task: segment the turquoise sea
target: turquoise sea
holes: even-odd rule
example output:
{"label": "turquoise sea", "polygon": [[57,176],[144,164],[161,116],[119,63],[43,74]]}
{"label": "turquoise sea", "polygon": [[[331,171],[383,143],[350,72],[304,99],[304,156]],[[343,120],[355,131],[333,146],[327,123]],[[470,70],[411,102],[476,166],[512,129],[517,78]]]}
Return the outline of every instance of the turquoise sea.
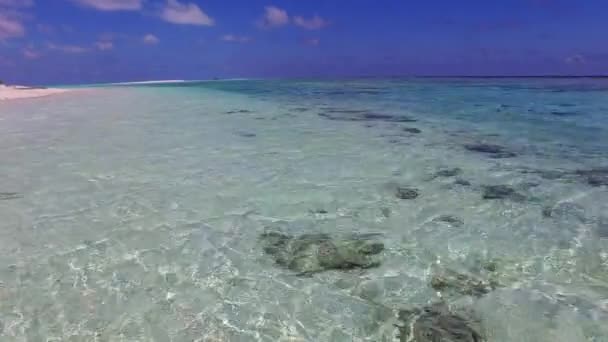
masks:
{"label": "turquoise sea", "polygon": [[[454,78],[370,79],[340,80],[244,80],[102,87],[43,98],[0,102],[0,341],[316,341],[424,341],[418,336],[403,337],[398,327],[408,323],[398,313],[442,302],[470,321],[487,342],[608,341],[608,78],[458,79]],[[374,266],[330,269],[304,274],[280,263],[262,246],[264,234],[270,231],[292,237],[322,233],[333,237],[372,236],[384,246]],[[455,275],[457,285],[437,282],[437,274]],[[492,287],[479,293],[466,289],[491,281]]]}

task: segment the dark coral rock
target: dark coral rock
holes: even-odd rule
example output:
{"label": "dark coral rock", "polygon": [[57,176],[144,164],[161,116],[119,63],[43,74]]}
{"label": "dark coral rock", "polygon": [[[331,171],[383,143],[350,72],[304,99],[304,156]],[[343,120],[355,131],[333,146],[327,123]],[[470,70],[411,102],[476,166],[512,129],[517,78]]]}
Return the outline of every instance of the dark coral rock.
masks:
{"label": "dark coral rock", "polygon": [[405,132],[414,134],[418,134],[422,132],[420,129],[412,127],[404,127],[402,130]]}
{"label": "dark coral rock", "polygon": [[234,110],[226,111],[225,114],[237,114],[252,113],[252,111],[243,109],[239,109],[241,110]]}
{"label": "dark coral rock", "polygon": [[563,202],[557,204],[553,206],[547,206],[542,209],[542,213],[544,217],[549,218],[565,220],[573,218],[577,221],[582,222],[586,221],[585,209],[581,206],[577,204],[569,202]]}
{"label": "dark coral rock", "polygon": [[366,113],[361,116],[359,121],[375,121],[398,122],[416,122],[417,120],[411,118],[406,116],[394,115],[383,114],[377,113]]}
{"label": "dark coral rock", "polygon": [[515,157],[516,153],[506,150],[503,146],[492,144],[477,143],[473,144],[468,144],[464,146],[467,150],[475,152],[483,153],[487,155],[492,158],[508,158]]}
{"label": "dark coral rock", "polygon": [[497,112],[502,112],[504,110],[511,108],[512,106],[504,104],[500,104],[496,109]]}
{"label": "dark coral rock", "polygon": [[537,173],[539,174],[541,178],[551,180],[555,180],[564,177],[565,173],[563,171],[553,170],[539,170]]}
{"label": "dark coral rock", "polygon": [[383,89],[379,88],[361,88],[359,89],[354,89],[355,92],[356,90],[356,94],[365,95],[375,95],[382,94],[384,93]]}
{"label": "dark coral rock", "polygon": [[400,186],[396,188],[395,192],[395,196],[400,199],[407,200],[416,199],[419,195],[419,190],[415,188]]}
{"label": "dark coral rock", "polygon": [[316,210],[311,210],[311,213],[316,214],[328,214],[328,211],[324,209],[314,209]]}
{"label": "dark coral rock", "polygon": [[504,151],[504,149],[501,145],[485,144],[480,143],[478,144],[468,144],[464,146],[467,150],[484,153],[500,153]]}
{"label": "dark coral rock", "polygon": [[576,170],[575,173],[580,176],[584,177],[589,185],[594,186],[608,186],[608,167],[597,167],[599,168],[594,168],[586,170]]}
{"label": "dark coral rock", "polygon": [[595,167],[597,168],[585,169],[581,169],[572,171],[564,170],[542,170],[524,171],[527,173],[535,173],[539,174],[542,178],[549,179],[558,179],[563,178],[567,180],[570,180],[578,178],[583,180],[592,186],[608,186],[608,167]]}
{"label": "dark coral rock", "polygon": [[367,110],[348,109],[332,108],[330,108],[332,107],[324,109],[329,113],[333,113],[348,114],[362,114],[368,112]]}
{"label": "dark coral rock", "polygon": [[381,213],[385,218],[389,218],[391,215],[391,209],[386,207],[382,207],[384,208],[381,208]]}
{"label": "dark coral rock", "polygon": [[373,120],[388,121],[393,120],[395,117],[391,115],[375,113],[366,113],[362,115],[362,118],[373,121]]}
{"label": "dark coral rock", "polygon": [[498,282],[492,278],[486,280],[476,275],[460,273],[450,270],[446,270],[434,274],[431,279],[430,284],[433,289],[443,292],[450,292],[462,295],[467,295],[476,297],[480,297],[494,290],[500,286]]}
{"label": "dark coral rock", "polygon": [[453,313],[449,309],[445,304],[434,304],[419,310],[400,310],[398,319],[404,323],[399,329],[401,342],[411,341],[418,342],[484,342],[483,338],[479,332],[472,326],[470,320]]}
{"label": "dark coral rock", "polygon": [[580,169],[575,171],[576,174],[583,175],[583,176],[590,175],[599,175],[608,174],[608,167],[594,167],[596,168],[586,169]]}
{"label": "dark coral rock", "polygon": [[276,255],[284,249],[286,248],[289,242],[292,238],[289,236],[281,233],[273,232],[268,232],[262,234],[260,238],[264,243],[264,252],[271,255]]}
{"label": "dark coral rock", "polygon": [[354,235],[344,238],[333,238],[327,234],[305,234],[298,237],[294,237],[279,233],[266,233],[261,236],[264,252],[272,256],[277,264],[301,274],[306,274],[331,270],[346,270],[359,268],[363,269],[378,266],[380,263],[376,257],[384,250],[384,244],[373,238],[373,235]]}
{"label": "dark coral rock", "polygon": [[600,218],[597,223],[596,229],[595,230],[597,234],[600,238],[608,238],[608,217],[600,217]]}
{"label": "dark coral rock", "polygon": [[258,136],[254,133],[246,132],[239,132],[236,134],[242,137],[250,138]]}
{"label": "dark coral rock", "polygon": [[540,186],[540,183],[537,182],[527,181],[519,184],[519,188],[527,190]]}
{"label": "dark coral rock", "polygon": [[399,115],[392,115],[379,113],[375,113],[367,111],[359,110],[350,110],[332,109],[318,115],[330,120],[339,121],[366,121],[371,122],[375,121],[394,122],[414,122],[418,120],[405,116]]}
{"label": "dark coral rock", "polygon": [[453,177],[461,174],[462,173],[462,169],[455,167],[457,168],[452,168],[442,169],[438,171],[433,175],[436,177],[445,177],[443,178]]}
{"label": "dark coral rock", "polygon": [[456,179],[454,182],[454,184],[462,186],[470,186],[471,184],[468,180],[462,179]]}
{"label": "dark coral rock", "polygon": [[482,194],[483,199],[507,199],[517,201],[521,201],[525,199],[525,197],[517,192],[514,188],[508,185],[487,185],[483,187],[483,196]]}
{"label": "dark coral rock", "polygon": [[487,155],[491,158],[498,159],[508,158],[512,158],[517,156],[518,155],[514,152],[505,151],[500,153],[491,154]]}
{"label": "dark coral rock", "polygon": [[604,174],[606,175],[591,175],[587,177],[587,182],[589,185],[597,187],[598,186],[608,186],[608,174]]}
{"label": "dark coral rock", "polygon": [[0,192],[0,200],[9,200],[18,199],[22,197],[20,194],[13,192]]}
{"label": "dark coral rock", "polygon": [[464,225],[464,221],[460,218],[456,216],[447,214],[443,215],[441,215],[432,220],[434,221],[446,223],[450,225],[455,227],[459,227]]}

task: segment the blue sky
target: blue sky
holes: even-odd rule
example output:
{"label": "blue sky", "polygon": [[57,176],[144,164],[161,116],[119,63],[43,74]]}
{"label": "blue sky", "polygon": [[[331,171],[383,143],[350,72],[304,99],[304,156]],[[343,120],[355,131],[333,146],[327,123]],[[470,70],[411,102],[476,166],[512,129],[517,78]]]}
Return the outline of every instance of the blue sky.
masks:
{"label": "blue sky", "polygon": [[215,77],[285,77],[423,75],[608,74],[608,0],[460,0],[170,0],[0,0],[0,78],[8,82],[34,84],[81,83],[158,79],[197,79]]}

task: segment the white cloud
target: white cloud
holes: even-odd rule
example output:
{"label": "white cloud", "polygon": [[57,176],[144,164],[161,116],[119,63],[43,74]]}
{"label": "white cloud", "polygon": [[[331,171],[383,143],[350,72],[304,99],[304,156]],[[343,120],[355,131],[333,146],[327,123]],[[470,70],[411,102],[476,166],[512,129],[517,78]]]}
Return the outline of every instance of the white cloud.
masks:
{"label": "white cloud", "polygon": [[19,7],[31,7],[35,4],[33,0],[0,0],[0,7],[10,7],[14,8]]}
{"label": "white cloud", "polygon": [[309,38],[311,39],[307,39],[303,42],[307,45],[314,46],[318,46],[320,43],[320,39],[318,38]]}
{"label": "white cloud", "polygon": [[144,0],[71,0],[80,5],[102,11],[133,11],[140,10],[143,6]]}
{"label": "white cloud", "polygon": [[144,44],[151,45],[155,45],[159,43],[160,42],[159,38],[152,34],[146,34],[143,38],[142,40]]}
{"label": "white cloud", "polygon": [[577,54],[576,55],[570,56],[565,59],[565,62],[569,64],[585,64],[587,61],[584,55]]}
{"label": "white cloud", "polygon": [[112,41],[99,41],[95,43],[95,47],[99,50],[102,51],[112,50],[114,47],[114,45]]}
{"label": "white cloud", "polygon": [[205,13],[199,6],[194,3],[181,3],[177,0],[167,0],[166,4],[162,10],[160,16],[165,21],[176,24],[189,25],[212,26],[214,25],[214,20]]}
{"label": "white cloud", "polygon": [[4,40],[12,38],[17,38],[25,36],[26,30],[23,21],[25,16],[21,9],[35,5],[32,0],[0,0],[0,40]]}
{"label": "white cloud", "polygon": [[15,18],[11,18],[4,16],[0,12],[0,40],[3,40],[11,38],[16,38],[24,36],[26,31],[21,21]]}
{"label": "white cloud", "polygon": [[251,40],[250,38],[246,36],[242,36],[230,34],[226,34],[225,36],[224,34],[221,38],[222,41],[238,43],[245,43],[250,41]]}
{"label": "white cloud", "polygon": [[294,17],[294,24],[305,29],[312,30],[318,30],[323,28],[327,26],[328,22],[319,16],[315,14],[312,18],[308,19],[298,16]]}
{"label": "white cloud", "polygon": [[60,45],[52,43],[48,43],[47,46],[48,49],[72,54],[79,54],[89,52],[91,49],[87,47],[80,46],[74,45]]}
{"label": "white cloud", "polygon": [[34,60],[32,59],[37,59],[42,55],[32,47],[30,46],[25,48],[24,48],[22,52],[24,57],[27,59]]}
{"label": "white cloud", "polygon": [[273,6],[266,6],[264,15],[258,22],[258,26],[264,28],[274,28],[286,25],[289,23],[289,17],[286,11],[277,7]]}

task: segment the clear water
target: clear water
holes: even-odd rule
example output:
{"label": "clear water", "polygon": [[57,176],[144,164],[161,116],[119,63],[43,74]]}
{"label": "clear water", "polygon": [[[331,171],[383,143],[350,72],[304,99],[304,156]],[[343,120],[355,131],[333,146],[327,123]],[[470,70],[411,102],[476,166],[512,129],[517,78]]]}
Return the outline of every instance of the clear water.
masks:
{"label": "clear water", "polygon": [[[0,105],[0,341],[396,341],[397,309],[419,307],[440,298],[428,284],[433,269],[440,265],[461,271],[481,260],[498,260],[503,287],[481,298],[449,298],[452,305],[469,309],[482,325],[487,341],[608,341],[608,187],[591,185],[570,171],[608,166],[608,81],[581,79],[541,80],[367,79],[342,81],[234,81],[99,89]],[[304,278],[276,265],[261,249],[258,236],[270,227],[297,235],[310,232],[345,233],[379,233],[386,247],[380,268],[351,271],[328,271]],[[482,199],[483,185],[510,184],[526,197],[523,201]],[[500,159],[467,150],[462,146],[477,142],[499,144],[518,155]],[[437,169],[459,166],[470,186],[454,185],[454,178],[432,178]],[[421,195],[414,200],[399,200],[390,189],[390,183],[417,187]],[[352,110],[417,119],[413,122],[396,122],[381,116],[363,118]],[[465,223],[458,227],[433,221],[440,215],[455,215]],[[566,208],[549,217],[542,215],[545,208]],[[542,172],[559,170],[564,177],[548,177]],[[420,134],[403,132],[403,127],[418,127]]]}

